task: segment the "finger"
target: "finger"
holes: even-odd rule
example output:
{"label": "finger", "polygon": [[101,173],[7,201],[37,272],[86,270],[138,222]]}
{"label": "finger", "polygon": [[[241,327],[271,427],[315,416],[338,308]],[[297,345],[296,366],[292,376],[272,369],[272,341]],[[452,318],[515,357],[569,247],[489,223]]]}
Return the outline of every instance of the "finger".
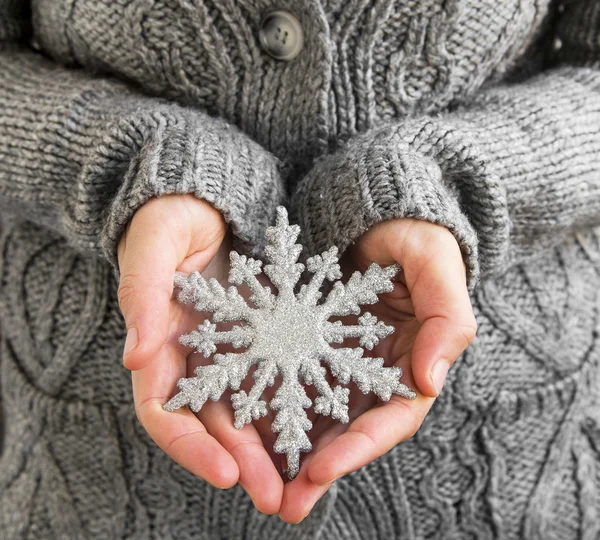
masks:
{"label": "finger", "polygon": [[410,401],[398,396],[393,396],[389,401],[371,409],[357,418],[346,431],[315,455],[308,468],[308,476],[314,484],[324,486],[330,485],[341,476],[355,471],[371,462],[387,452],[397,444],[410,438],[415,434],[434,401],[433,398],[419,396],[414,400]]}
{"label": "finger", "polygon": [[119,304],[124,316],[128,333],[124,350],[124,365],[131,370],[139,369],[147,364],[167,338],[169,319],[169,305],[173,288],[174,273],[183,262],[182,269],[189,261],[185,261],[188,254],[197,266],[193,269],[204,270],[219,249],[226,231],[226,226],[222,215],[209,204],[191,195],[166,195],[150,201],[135,214],[119,247],[119,267],[121,276],[119,286]]}
{"label": "finger", "polygon": [[412,350],[411,363],[413,377],[419,390],[427,396],[434,397],[438,396],[442,388],[449,368],[474,339],[476,331],[476,323],[466,284],[464,263],[459,247],[454,237],[447,229],[424,222],[411,228],[410,233],[400,247],[399,262],[404,267],[406,283],[411,295],[415,316],[420,325]]}
{"label": "finger", "polygon": [[333,441],[348,429],[348,425],[336,423],[323,434],[319,436],[318,441],[311,453],[305,456],[302,460],[300,470],[295,478],[291,481],[285,484],[279,516],[283,521],[290,523],[298,523],[304,519],[310,512],[314,506],[320,499],[331,487],[332,483],[325,485],[320,485],[313,482],[309,475],[309,470],[311,463],[321,450]]}
{"label": "finger", "polygon": [[318,485],[311,481],[308,475],[306,464],[293,480],[285,485],[281,507],[279,514],[280,519],[288,523],[296,524],[302,521],[310,512],[314,506],[320,499],[330,488],[332,484],[326,485]]}
{"label": "finger", "polygon": [[184,239],[174,234],[170,227],[153,212],[140,211],[132,220],[119,263],[120,269],[120,277],[118,293],[119,305],[123,314],[127,330],[127,336],[124,349],[124,366],[132,370],[141,369],[150,362],[167,339],[171,297],[173,290],[173,276],[179,260],[184,256],[186,248]]}
{"label": "finger", "polygon": [[137,417],[150,436],[160,448],[181,466],[215,486],[222,489],[231,487],[237,483],[239,476],[239,470],[236,462],[229,452],[212,436],[208,433],[205,427],[187,407],[173,412],[164,411],[163,406],[177,391],[174,383],[181,377],[186,376],[186,359],[173,345],[165,345],[156,356],[155,360],[142,369],[132,372],[133,393]]}
{"label": "finger", "polygon": [[213,437],[220,442],[236,461],[239,471],[239,483],[246,491],[259,511],[266,514],[274,514],[279,511],[283,494],[283,481],[266,449],[256,428],[251,424],[246,424],[240,431],[234,427],[234,417],[231,404],[225,401],[211,402],[205,404],[198,414],[199,418]]}

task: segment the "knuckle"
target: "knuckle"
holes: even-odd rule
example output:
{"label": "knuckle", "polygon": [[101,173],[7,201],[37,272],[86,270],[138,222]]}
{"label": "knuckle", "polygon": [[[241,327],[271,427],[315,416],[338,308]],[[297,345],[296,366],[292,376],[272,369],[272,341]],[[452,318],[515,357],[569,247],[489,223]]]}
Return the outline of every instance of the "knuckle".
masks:
{"label": "knuckle", "polygon": [[162,408],[162,404],[169,398],[157,397],[149,397],[134,405],[135,413],[138,420],[141,426],[148,431],[148,426],[150,426],[152,417],[152,416],[156,414],[156,407],[158,406]]}
{"label": "knuckle", "polygon": [[428,410],[424,410],[419,407],[414,408],[415,412],[414,417],[413,431],[411,437],[415,435],[421,427],[428,413]]}
{"label": "knuckle", "polygon": [[476,328],[469,324],[461,325],[455,329],[454,335],[457,348],[461,352],[455,351],[456,358],[451,358],[449,359],[451,363],[454,363],[459,356],[472,344],[475,338],[476,332]]}
{"label": "knuckle", "polygon": [[390,409],[386,409],[390,411],[392,424],[397,424],[399,418],[404,419],[406,423],[402,430],[405,439],[413,438],[420,428],[424,419],[424,414],[420,411],[419,407],[415,407],[410,403],[406,402],[403,398],[396,398],[392,397],[387,403],[388,405],[397,409],[397,415],[393,414]]}
{"label": "knuckle", "polygon": [[476,321],[473,316],[472,319],[465,323],[461,325],[460,330],[460,334],[466,345],[465,348],[472,344],[476,336],[477,330],[477,325]]}
{"label": "knuckle", "polygon": [[126,311],[132,304],[137,294],[137,288],[135,285],[135,277],[131,274],[128,274],[121,276],[117,293],[118,303],[121,311]]}
{"label": "knuckle", "polygon": [[408,220],[404,227],[404,231],[402,235],[402,254],[404,259],[408,259],[414,266],[423,267],[430,264],[446,264],[449,257],[462,262],[462,257],[459,245],[453,233],[447,228],[438,224],[422,220]]}
{"label": "knuckle", "polygon": [[178,228],[181,227],[181,223],[186,221],[186,216],[174,201],[172,194],[152,198],[142,205],[135,213],[131,221],[132,228],[137,230],[139,234],[144,234],[151,230],[159,230],[164,229],[177,231]]}
{"label": "knuckle", "polygon": [[135,414],[137,419],[139,423],[143,428],[147,430],[146,423],[145,406],[144,402],[138,406],[135,406]]}
{"label": "knuckle", "polygon": [[145,424],[141,410],[139,408],[135,408],[135,414],[137,419],[141,426],[145,428]]}
{"label": "knuckle", "polygon": [[416,435],[422,424],[422,418],[418,415],[415,414],[412,418],[412,420],[410,424],[407,429],[407,439],[413,438]]}
{"label": "knuckle", "polygon": [[178,442],[189,439],[189,437],[198,434],[203,436],[207,436],[206,430],[202,428],[197,428],[190,431],[176,434],[171,437],[166,441],[165,446],[165,451],[168,453],[174,446]]}
{"label": "knuckle", "polygon": [[262,452],[265,448],[263,444],[257,441],[249,440],[244,440],[236,442],[229,447],[228,451],[232,454],[238,450],[247,451],[247,450],[256,451]]}

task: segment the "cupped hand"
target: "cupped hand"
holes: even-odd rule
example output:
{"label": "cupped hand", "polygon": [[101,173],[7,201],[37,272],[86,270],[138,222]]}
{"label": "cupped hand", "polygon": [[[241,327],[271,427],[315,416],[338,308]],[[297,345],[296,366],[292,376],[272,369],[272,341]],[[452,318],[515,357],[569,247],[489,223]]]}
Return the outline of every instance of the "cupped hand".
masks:
{"label": "cupped hand", "polygon": [[[190,195],[170,195],[151,200],[135,213],[118,247],[120,273],[119,300],[128,332],[124,353],[124,365],[131,370],[136,411],[139,420],[157,445],[179,464],[218,488],[229,488],[239,482],[262,513],[279,513],[282,520],[295,523],[303,519],[338,477],[361,468],[416,432],[442,386],[448,368],[473,339],[476,327],[466,287],[464,266],[455,238],[445,229],[427,222],[407,219],[389,221],[369,229],[347,253],[343,261],[346,275],[357,269],[364,271],[372,261],[384,266],[397,262],[404,268],[392,292],[380,296],[380,302],[368,309],[386,323],[395,326],[395,332],[368,354],[384,357],[386,365],[397,365],[403,368],[403,382],[420,392],[413,402],[397,396],[383,403],[371,394],[364,395],[351,383],[349,425],[307,411],[314,426],[310,433],[314,450],[302,455],[299,476],[284,485],[280,472],[282,457],[272,452],[275,436],[271,431],[272,413],[238,431],[233,425],[233,411],[227,393],[219,402],[208,401],[196,415],[186,407],[170,413],[161,408],[175,392],[178,378],[192,375],[197,364],[211,363],[178,343],[179,336],[195,328],[204,317],[173,299],[173,273],[200,270],[205,278],[215,277],[224,285],[227,280],[231,243],[223,217],[211,205]],[[249,375],[241,388],[248,390],[253,381]],[[316,397],[313,387],[307,387],[308,396]]]}
{"label": "cupped hand", "polygon": [[173,412],[163,411],[163,405],[177,392],[176,383],[180,377],[191,377],[197,364],[209,362],[178,342],[179,336],[194,330],[205,317],[175,300],[173,293],[174,273],[180,272],[186,275],[195,270],[201,271],[206,280],[213,276],[224,285],[227,281],[231,243],[222,215],[207,203],[191,195],[166,195],[149,201],[134,214],[118,246],[118,259],[120,275],[118,298],[128,331],[124,351],[124,366],[131,370],[135,407],[139,421],[159,447],[179,464],[216,487],[224,489],[239,483],[248,493],[258,510],[271,515],[279,511],[284,487],[280,472],[274,464],[280,459],[272,453],[273,440],[268,417],[237,431],[233,424],[233,411],[227,395],[217,402],[208,401],[197,414],[185,407]]}
{"label": "cupped hand", "polygon": [[347,252],[343,260],[346,277],[354,270],[364,271],[373,261],[384,267],[398,262],[403,270],[395,279],[394,291],[380,295],[378,304],[365,307],[381,320],[395,328],[395,332],[365,354],[384,358],[386,366],[400,366],[403,372],[402,382],[417,391],[417,399],[411,400],[395,395],[388,402],[382,402],[373,394],[363,395],[354,384],[350,383],[349,424],[342,424],[322,416],[317,418],[310,433],[313,451],[302,455],[301,468],[296,478],[285,485],[282,504],[279,513],[282,520],[293,523],[301,521],[339,477],[361,468],[415,434],[442,389],[449,367],[475,338],[476,324],[466,284],[465,269],[459,247],[453,235],[445,228],[425,221],[410,219],[398,219],[384,222],[369,229]]}

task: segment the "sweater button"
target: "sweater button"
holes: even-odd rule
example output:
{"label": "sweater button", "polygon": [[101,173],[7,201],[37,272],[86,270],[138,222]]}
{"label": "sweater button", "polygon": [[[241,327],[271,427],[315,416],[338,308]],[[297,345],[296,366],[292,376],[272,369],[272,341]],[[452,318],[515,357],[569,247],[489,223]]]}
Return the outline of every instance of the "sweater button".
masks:
{"label": "sweater button", "polygon": [[304,41],[303,29],[298,19],[290,13],[285,11],[275,11],[270,13],[262,20],[259,32],[259,37],[260,43],[266,53],[275,59],[280,60],[289,61],[295,58],[299,54],[303,47]]}

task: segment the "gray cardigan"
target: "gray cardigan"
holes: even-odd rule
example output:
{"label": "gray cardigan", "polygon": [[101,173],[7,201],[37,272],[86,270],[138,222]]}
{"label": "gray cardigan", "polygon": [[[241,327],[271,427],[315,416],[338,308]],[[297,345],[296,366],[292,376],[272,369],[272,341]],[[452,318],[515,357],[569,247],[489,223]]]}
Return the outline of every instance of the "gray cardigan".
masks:
{"label": "gray cardigan", "polygon": [[[561,4],[543,0],[278,0],[275,4],[259,0],[0,0],[0,389],[6,430],[0,464],[0,539],[349,538],[403,538],[595,539],[600,537],[600,236],[593,227],[600,225],[600,1],[574,0]],[[234,232],[237,250],[260,257],[264,228],[273,221],[276,205],[286,204],[310,255],[336,244],[342,251],[372,224],[396,217],[415,217],[443,225],[455,235],[463,253],[479,329],[477,339],[451,370],[445,388],[417,435],[360,470],[337,481],[306,519],[295,526],[257,512],[241,486],[219,491],[177,465],[152,443],[134,415],[129,372],[120,363],[125,331],[116,298],[116,245],[130,217],[149,198],[170,193],[192,193],[219,208]],[[257,39],[262,17],[274,8],[296,13],[304,33],[304,46],[294,60],[275,60]]]}

